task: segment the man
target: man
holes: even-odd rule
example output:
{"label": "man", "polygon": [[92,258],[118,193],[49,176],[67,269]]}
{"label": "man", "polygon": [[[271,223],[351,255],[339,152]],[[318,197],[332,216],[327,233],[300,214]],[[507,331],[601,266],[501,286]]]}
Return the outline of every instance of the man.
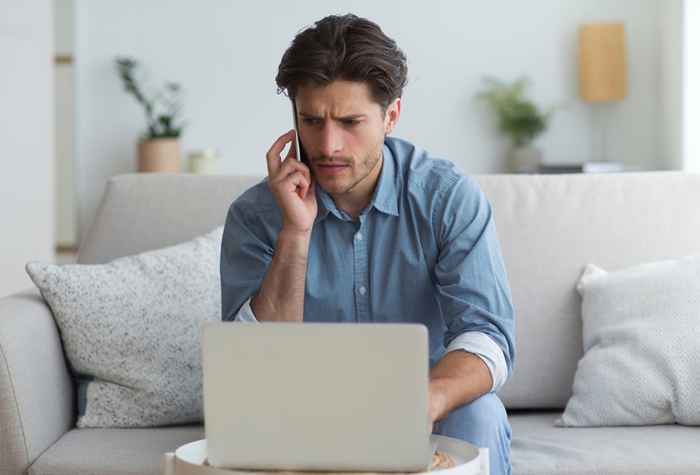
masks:
{"label": "man", "polygon": [[[489,447],[492,474],[510,474],[510,428],[503,405],[495,393],[511,373],[514,356],[514,323],[510,292],[497,238],[491,207],[475,181],[463,175],[448,161],[430,158],[426,152],[401,139],[388,137],[400,117],[402,90],[406,83],[406,57],[375,23],[352,15],[326,17],[297,35],[281,61],[276,81],[281,91],[286,91],[297,107],[300,139],[309,161],[305,164],[296,159],[293,129],[276,139],[267,153],[268,179],[243,193],[229,208],[223,237],[221,257],[222,315],[225,320],[258,321],[408,322],[425,324],[429,330],[430,354],[429,416],[435,432],[462,439],[480,447]],[[290,148],[283,161],[280,155],[288,143]]]}

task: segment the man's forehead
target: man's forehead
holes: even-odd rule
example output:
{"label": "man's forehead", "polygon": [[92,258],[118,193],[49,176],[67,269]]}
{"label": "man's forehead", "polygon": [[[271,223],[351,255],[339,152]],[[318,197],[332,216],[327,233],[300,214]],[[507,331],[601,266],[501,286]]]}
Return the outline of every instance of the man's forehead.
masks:
{"label": "man's forehead", "polygon": [[344,81],[339,80],[324,86],[304,86],[299,88],[296,98],[299,114],[314,114],[330,110],[333,113],[347,115],[357,115],[367,113],[369,108],[380,107],[372,100],[367,83]]}

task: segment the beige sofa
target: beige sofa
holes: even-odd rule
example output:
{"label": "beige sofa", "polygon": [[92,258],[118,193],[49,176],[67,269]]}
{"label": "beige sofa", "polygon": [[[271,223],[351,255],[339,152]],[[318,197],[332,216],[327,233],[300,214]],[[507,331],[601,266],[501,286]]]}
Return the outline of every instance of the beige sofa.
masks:
{"label": "beige sofa", "polygon": [[[579,298],[574,286],[585,264],[591,262],[610,270],[646,261],[700,253],[700,176],[671,172],[587,175],[480,175],[475,176],[492,204],[515,303],[518,353],[514,375],[500,393],[509,411],[513,430],[512,455],[514,474],[700,474],[700,428],[671,426],[562,429],[551,426],[568,399],[578,359],[582,354]],[[0,299],[0,474],[157,474],[162,453],[204,436],[200,426],[123,430],[73,429],[75,397],[51,312],[37,291],[33,289]],[[135,174],[111,178],[95,221],[80,248],[78,262],[83,264],[102,263],[114,258],[181,242],[223,223],[228,206],[239,193],[260,177]]]}

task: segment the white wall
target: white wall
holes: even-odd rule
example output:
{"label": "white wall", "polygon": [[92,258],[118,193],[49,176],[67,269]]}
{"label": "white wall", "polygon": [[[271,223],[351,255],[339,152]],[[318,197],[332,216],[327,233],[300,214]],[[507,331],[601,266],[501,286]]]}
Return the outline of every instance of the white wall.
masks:
{"label": "white wall", "polygon": [[700,3],[696,0],[684,0],[684,30],[683,34],[684,42],[683,102],[684,106],[683,115],[683,155],[682,166],[685,171],[700,173],[700,133],[700,90],[700,43]]}
{"label": "white wall", "polygon": [[667,0],[659,4],[660,32],[660,39],[659,62],[660,108],[658,124],[659,138],[659,162],[669,169],[683,169],[683,54],[684,50],[683,5],[683,0]]}
{"label": "white wall", "polygon": [[[73,247],[77,245],[77,205],[75,199],[76,190],[74,174],[74,113],[73,90],[74,77],[72,63],[55,64],[55,78],[54,82],[55,100],[55,106],[54,111],[56,128],[55,132],[56,174],[57,197],[56,202],[56,243],[63,247]],[[53,0],[55,8],[54,23],[54,49],[56,55],[72,58],[73,52],[73,34],[74,30],[73,11],[73,0]]]}
{"label": "white wall", "polygon": [[412,140],[436,154],[456,162],[468,173],[497,172],[503,170],[504,141],[498,137],[486,109],[472,99],[486,73],[510,80],[527,73],[534,81],[533,96],[540,105],[567,104],[554,119],[550,132],[539,141],[548,162],[569,162],[592,159],[592,115],[589,107],[577,99],[576,33],[579,23],[595,21],[622,21],[626,23],[629,52],[630,97],[612,107],[612,129],[609,141],[608,156],[640,168],[666,168],[670,165],[659,157],[662,103],[659,70],[661,20],[659,14],[663,0],[534,0],[527,2],[508,0],[481,1],[377,2],[373,0],[285,2],[266,0],[243,2],[212,0],[172,2],[164,0],[76,0],[77,146],[78,160],[77,176],[81,234],[91,222],[107,177],[113,174],[134,171],[135,141],[143,129],[143,111],[123,92],[112,63],[115,55],[134,55],[146,63],[156,78],[181,81],[187,91],[185,113],[190,125],[183,139],[184,150],[212,146],[220,149],[224,157],[223,170],[228,173],[264,174],[264,153],[275,138],[291,126],[288,99],[276,95],[274,77],[282,54],[297,31],[327,14],[353,12],[376,21],[402,48],[409,58],[409,85],[405,91],[402,117],[394,134]]}
{"label": "white wall", "polygon": [[2,220],[0,231],[0,297],[33,286],[24,269],[25,263],[30,260],[54,261],[54,186],[53,121],[53,72],[52,3],[45,0],[4,0],[0,6],[0,62],[2,69],[0,76],[0,146],[3,156],[0,178],[0,216]]}

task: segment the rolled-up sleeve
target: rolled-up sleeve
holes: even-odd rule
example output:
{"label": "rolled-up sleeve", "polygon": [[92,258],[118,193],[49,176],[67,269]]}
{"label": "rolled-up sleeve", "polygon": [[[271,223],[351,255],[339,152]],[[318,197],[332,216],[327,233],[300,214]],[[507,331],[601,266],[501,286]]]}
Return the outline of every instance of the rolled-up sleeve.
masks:
{"label": "rolled-up sleeve", "polygon": [[248,323],[259,323],[252,310],[251,305],[251,299],[248,299],[242,306],[237,314],[233,320],[237,322]]}
{"label": "rolled-up sleeve", "polygon": [[245,203],[238,200],[230,206],[227,216],[223,234],[220,262],[222,320],[234,320],[244,304],[257,293],[273,256],[274,250],[272,246],[264,241],[262,230],[256,223],[254,216],[247,216],[244,210]]}
{"label": "rolled-up sleeve", "polygon": [[438,260],[435,267],[435,277],[439,305],[447,326],[444,344],[447,348],[458,336],[468,332],[480,332],[491,338],[502,350],[509,374],[511,374],[515,356],[514,327],[514,311],[510,289],[497,235],[491,206],[475,180],[467,176],[461,176],[456,182],[447,187],[438,197],[433,226],[438,234],[439,250]]}

